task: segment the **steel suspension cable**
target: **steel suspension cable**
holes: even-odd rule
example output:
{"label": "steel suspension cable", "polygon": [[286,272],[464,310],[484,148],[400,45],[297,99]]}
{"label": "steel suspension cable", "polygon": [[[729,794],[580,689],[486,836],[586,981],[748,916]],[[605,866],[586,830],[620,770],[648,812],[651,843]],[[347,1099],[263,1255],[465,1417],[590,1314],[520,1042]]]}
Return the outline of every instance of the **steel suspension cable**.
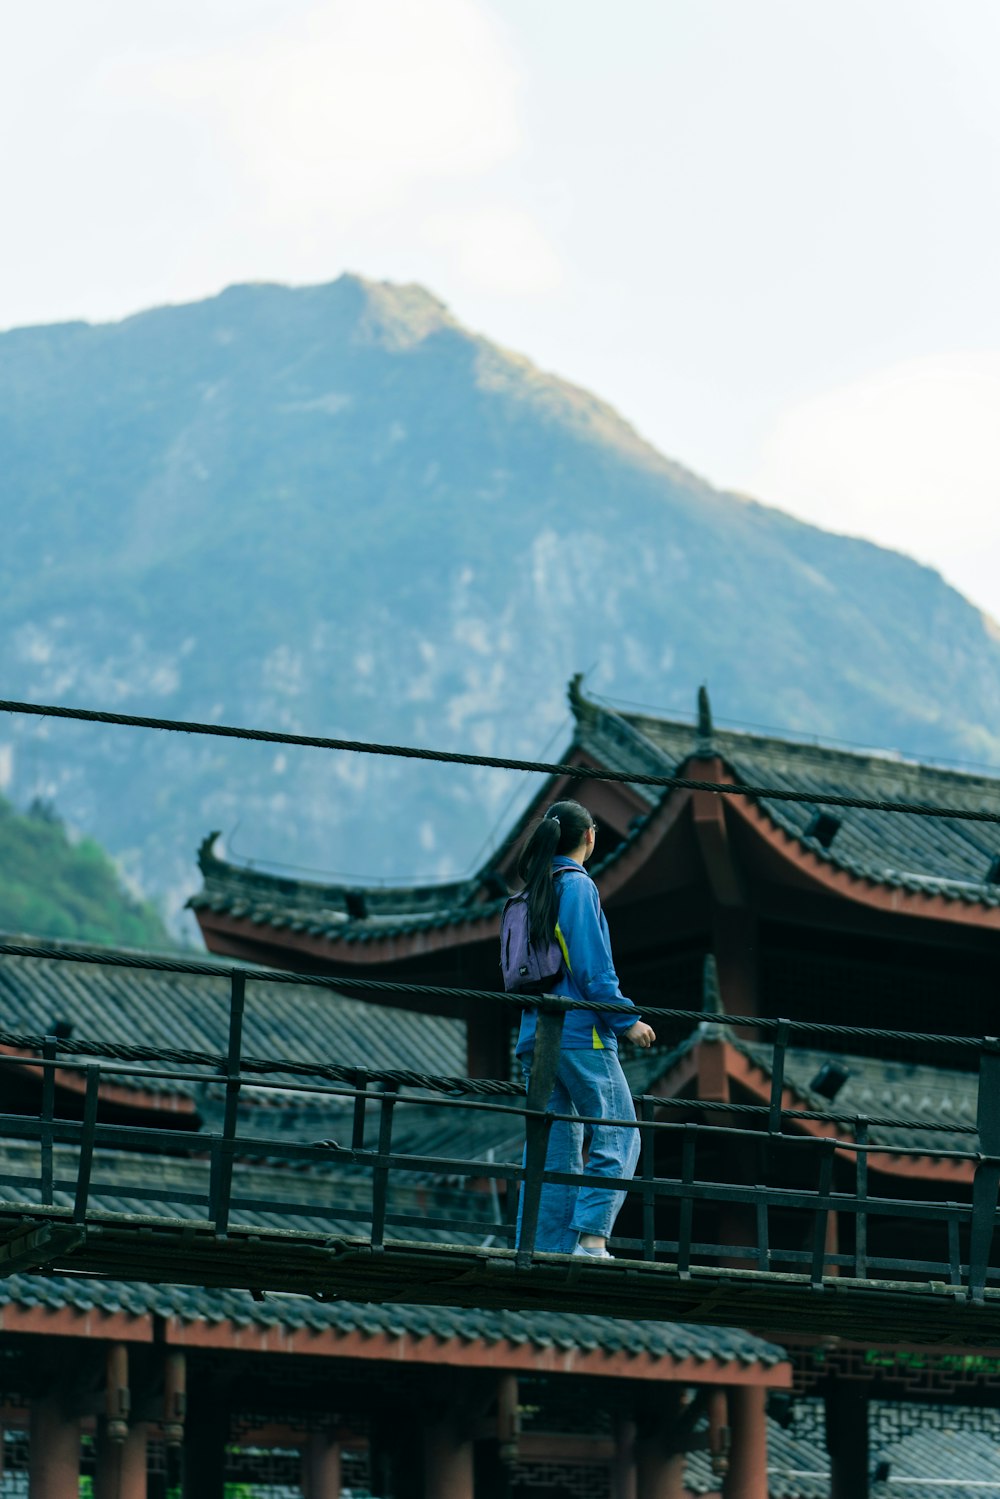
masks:
{"label": "steel suspension cable", "polygon": [[[939,1048],[982,1049],[983,1037],[944,1035],[753,1016],[564,998],[556,996],[535,996],[449,986],[420,984],[240,967],[237,971],[249,982],[320,988],[350,994],[378,994],[497,1003],[513,1008],[557,1006],[562,1009],[577,1009],[607,1014],[637,1013],[666,1021],[741,1027],[772,1033],[783,1023],[798,1035],[925,1044]],[[23,957],[170,974],[231,979],[234,969],[181,958],[147,957],[139,954],[64,947],[57,948],[0,940],[0,955]]]}
{"label": "steel suspension cable", "polygon": [[1000,824],[1000,812],[977,808],[944,807],[910,802],[859,797],[818,791],[795,791],[787,788],[712,781],[674,775],[663,775],[477,754],[233,726],[7,700],[0,700],[0,711],[42,717],[275,744],[561,776],[587,781],[613,782],[816,805],[995,824]]}

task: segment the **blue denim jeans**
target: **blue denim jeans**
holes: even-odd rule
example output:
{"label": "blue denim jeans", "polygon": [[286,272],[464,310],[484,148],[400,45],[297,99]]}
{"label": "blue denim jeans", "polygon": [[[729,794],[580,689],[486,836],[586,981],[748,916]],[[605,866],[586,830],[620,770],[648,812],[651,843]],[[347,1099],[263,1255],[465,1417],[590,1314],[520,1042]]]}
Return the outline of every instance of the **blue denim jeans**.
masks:
{"label": "blue denim jeans", "polygon": [[[555,1084],[547,1106],[551,1112],[610,1119],[635,1119],[635,1112],[629,1088],[616,1052],[608,1048],[562,1050]],[[625,1191],[545,1183],[542,1188],[535,1249],[571,1254],[582,1233],[608,1237],[626,1195]],[[585,1136],[588,1148],[587,1175],[632,1178],[641,1152],[639,1130],[617,1125],[587,1125],[556,1121],[551,1129],[545,1167],[549,1170],[571,1173],[582,1173]],[[522,1057],[526,1084],[530,1074],[531,1056]],[[516,1227],[520,1238],[522,1198]]]}

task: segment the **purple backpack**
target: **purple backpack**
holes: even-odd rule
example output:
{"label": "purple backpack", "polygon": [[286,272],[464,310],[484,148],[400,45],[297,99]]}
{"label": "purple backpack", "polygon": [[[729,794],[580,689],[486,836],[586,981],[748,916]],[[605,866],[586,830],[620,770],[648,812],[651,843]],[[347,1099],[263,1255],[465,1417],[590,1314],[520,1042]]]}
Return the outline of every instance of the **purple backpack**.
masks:
{"label": "purple backpack", "polygon": [[[500,929],[501,951],[500,964],[505,990],[509,992],[539,995],[551,991],[567,968],[562,946],[556,936],[540,946],[533,944],[530,933],[528,890],[509,897],[503,909]],[[560,868],[555,875],[568,872]]]}

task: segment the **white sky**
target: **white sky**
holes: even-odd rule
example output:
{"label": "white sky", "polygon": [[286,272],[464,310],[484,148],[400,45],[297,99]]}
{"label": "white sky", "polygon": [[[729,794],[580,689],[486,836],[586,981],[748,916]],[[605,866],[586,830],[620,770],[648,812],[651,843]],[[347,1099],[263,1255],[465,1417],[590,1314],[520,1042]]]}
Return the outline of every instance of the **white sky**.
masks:
{"label": "white sky", "polygon": [[325,281],[346,269],[430,286],[465,322],[609,399],[663,450],[713,479],[833,528],[866,534],[929,562],[1000,618],[1000,300],[997,295],[1000,236],[1000,7],[995,0],[137,0],[4,0],[0,7],[0,327],[78,317],[111,318],[152,304],[201,298],[236,280]]}

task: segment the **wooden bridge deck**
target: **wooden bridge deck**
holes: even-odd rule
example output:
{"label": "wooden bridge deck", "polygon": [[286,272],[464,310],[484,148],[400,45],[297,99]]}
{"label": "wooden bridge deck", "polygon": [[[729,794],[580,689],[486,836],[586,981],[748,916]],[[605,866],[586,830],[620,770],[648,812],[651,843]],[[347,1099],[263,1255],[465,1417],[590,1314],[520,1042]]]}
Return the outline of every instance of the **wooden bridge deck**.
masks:
{"label": "wooden bridge deck", "polygon": [[248,1289],[256,1294],[295,1293],[322,1299],[572,1312],[599,1307],[606,1316],[733,1325],[776,1336],[803,1331],[887,1343],[1000,1347],[1000,1289],[989,1288],[975,1301],[965,1288],[938,1282],[912,1282],[827,1276],[815,1285],[808,1275],[695,1266],[683,1274],[670,1264],[630,1260],[590,1261],[563,1255],[537,1254],[530,1265],[517,1265],[514,1251],[406,1241],[374,1246],[365,1238],[330,1238],[287,1230],[231,1228],[222,1236],[209,1225],[98,1213],[77,1224],[68,1210],[42,1208],[26,1211],[4,1206],[0,1213],[0,1275],[47,1272],[126,1280]]}
{"label": "wooden bridge deck", "polygon": [[[184,1052],[149,1056],[150,1048],[78,1042],[13,1035],[17,1054],[0,1055],[0,1070],[29,1066],[40,1083],[37,1113],[0,1113],[0,1276],[43,1272],[361,1301],[603,1314],[612,1317],[732,1325],[778,1336],[805,1332],[874,1342],[991,1348],[1000,1345],[1000,1268],[993,1253],[1000,1182],[1000,1041],[981,1042],[977,1123],[943,1146],[919,1142],[921,1156],[965,1171],[960,1201],[943,1201],[939,1183],[913,1178],[906,1199],[874,1178],[870,1157],[912,1153],[914,1146],[870,1141],[869,1126],[920,1128],[919,1122],[853,1119],[851,1131],[808,1135],[782,1098],[787,1022],[776,1033],[769,1106],[685,1103],[700,1119],[663,1119],[664,1100],[637,1096],[640,1173],[628,1181],[546,1170],[547,1145],[556,1118],[547,1107],[558,1062],[566,1001],[546,1001],[540,1015],[527,1105],[505,1085],[462,1080],[325,1067],[322,1082],[308,1081],[315,1064],[241,1060],[245,972],[232,972],[228,1056]],[[534,1251],[544,1184],[615,1186],[629,1193],[633,1237],[620,1240],[617,1260],[596,1261]],[[215,1130],[116,1123],[101,1115],[102,1087],[127,1080],[145,1090],[183,1085],[222,1112]],[[241,1092],[280,1098],[306,1088],[341,1141],[253,1131],[264,1116],[256,1103],[240,1116]],[[74,1082],[79,1118],[56,1110],[56,1074]],[[844,1222],[844,1253],[827,1243],[830,1222]],[[520,1248],[513,1248],[520,1201]]]}

